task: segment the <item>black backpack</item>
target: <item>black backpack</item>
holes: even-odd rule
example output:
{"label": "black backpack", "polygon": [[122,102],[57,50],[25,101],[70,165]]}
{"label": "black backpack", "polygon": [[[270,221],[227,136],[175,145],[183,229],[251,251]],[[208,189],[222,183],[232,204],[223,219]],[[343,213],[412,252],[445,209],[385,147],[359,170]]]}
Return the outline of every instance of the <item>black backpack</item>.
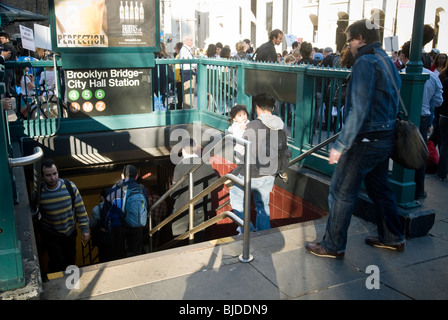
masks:
{"label": "black backpack", "polygon": [[64,181],[66,188],[68,191],[71,197],[72,203],[73,212],[75,212],[75,201],[76,197],[75,193],[73,189],[70,181],[66,179],[64,179]]}

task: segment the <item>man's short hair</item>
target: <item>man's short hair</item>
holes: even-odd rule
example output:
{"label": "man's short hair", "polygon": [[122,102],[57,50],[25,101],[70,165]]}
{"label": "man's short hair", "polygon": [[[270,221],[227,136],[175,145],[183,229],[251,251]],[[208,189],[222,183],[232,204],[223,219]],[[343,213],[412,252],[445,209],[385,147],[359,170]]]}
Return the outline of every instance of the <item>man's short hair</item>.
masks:
{"label": "man's short hair", "polygon": [[311,43],[304,41],[306,42],[303,42],[300,48],[300,54],[305,58],[309,58],[312,52],[313,48]]}
{"label": "man's short hair", "polygon": [[280,30],[280,29],[276,29],[274,30],[270,33],[269,38],[270,41],[274,40],[274,38],[278,38],[280,36],[278,35],[283,35],[283,31]]}
{"label": "man's short hair", "polygon": [[184,42],[191,39],[192,41],[193,39],[192,35],[188,34],[185,34],[183,37],[183,42]]}
{"label": "man's short hair", "polygon": [[125,178],[131,178],[135,179],[137,177],[138,173],[138,171],[136,167],[132,165],[126,165],[123,169],[123,174]]}
{"label": "man's short hair", "polygon": [[9,34],[5,32],[1,32],[0,35],[0,37],[5,37],[6,39],[10,39],[10,35]]}
{"label": "man's short hair", "polygon": [[[56,167],[57,167],[55,161],[51,159],[46,159],[42,161],[41,168],[41,172],[43,173],[44,168],[50,168],[54,165]],[[0,35],[1,37],[1,33]]]}
{"label": "man's short hair", "polygon": [[175,46],[175,49],[181,50],[183,46],[183,42],[177,42]]}
{"label": "man's short hair", "polygon": [[364,20],[359,20],[350,25],[346,30],[346,33],[350,32],[350,36],[353,38],[357,38],[361,35],[366,42],[367,43],[371,43],[380,42],[379,26],[372,21],[367,19],[362,19]]}
{"label": "man's short hair", "polygon": [[410,41],[408,41],[404,43],[401,50],[402,54],[408,59],[410,58],[410,51],[411,45]]}
{"label": "man's short hair", "polygon": [[325,53],[333,53],[333,49],[331,47],[327,47],[322,51]]}
{"label": "man's short hair", "polygon": [[264,93],[260,93],[262,94],[258,94],[254,97],[254,101],[255,103],[260,109],[270,111],[272,112],[273,109],[275,104],[275,100],[271,95]]}

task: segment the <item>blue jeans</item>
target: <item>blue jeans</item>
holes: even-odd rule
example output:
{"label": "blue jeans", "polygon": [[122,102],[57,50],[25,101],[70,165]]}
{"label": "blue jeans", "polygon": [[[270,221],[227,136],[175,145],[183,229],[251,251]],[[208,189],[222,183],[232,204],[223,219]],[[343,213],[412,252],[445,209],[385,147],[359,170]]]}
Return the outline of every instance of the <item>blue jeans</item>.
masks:
{"label": "blue jeans", "polygon": [[[266,230],[271,228],[270,221],[270,210],[269,206],[270,200],[270,194],[273,188],[275,180],[275,177],[271,176],[266,176],[264,177],[251,179],[251,189],[256,209],[257,216],[256,217],[256,231]],[[237,216],[244,220],[244,189],[236,185],[230,190],[230,198],[232,209]],[[255,230],[254,226],[251,222],[251,231]],[[244,181],[243,175],[237,176]]]}
{"label": "blue jeans", "polygon": [[369,142],[355,141],[351,148],[343,154],[333,175],[330,187],[329,202],[329,208],[330,212],[326,228],[325,235],[321,244],[327,251],[340,253],[346,251],[347,233],[363,179],[370,199],[374,202],[376,213],[376,221],[378,230],[379,240],[384,243],[389,245],[402,243],[404,238],[395,195],[388,185],[388,179],[389,157],[392,152],[394,144],[394,130],[379,134]]}

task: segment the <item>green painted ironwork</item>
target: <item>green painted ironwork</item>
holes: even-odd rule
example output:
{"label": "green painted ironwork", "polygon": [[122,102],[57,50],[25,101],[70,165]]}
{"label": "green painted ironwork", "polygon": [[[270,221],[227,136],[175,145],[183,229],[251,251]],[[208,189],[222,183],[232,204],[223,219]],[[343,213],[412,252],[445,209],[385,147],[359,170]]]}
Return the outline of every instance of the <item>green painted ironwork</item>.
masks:
{"label": "green painted ironwork", "polygon": [[[166,111],[155,111],[138,115],[121,115],[75,119],[64,117],[41,119],[18,119],[7,123],[11,139],[16,140],[26,137],[37,138],[58,135],[72,135],[81,133],[104,132],[184,124],[198,123],[223,131],[228,128],[228,112],[235,103],[246,105],[252,113],[252,97],[247,90],[250,80],[247,75],[255,71],[263,72],[273,80],[273,85],[281,86],[286,84],[276,84],[275,80],[286,74],[297,83],[294,102],[278,101],[275,111],[278,115],[284,118],[290,129],[289,143],[295,158],[338,132],[342,119],[342,94],[337,89],[351,72],[349,70],[322,68],[307,65],[295,66],[277,64],[201,58],[188,60],[166,59],[152,59],[146,55],[128,63],[118,56],[104,55],[105,59],[100,66],[76,61],[76,54],[66,53],[62,58],[57,57],[57,65],[62,71],[66,68],[116,68],[117,65],[128,68],[149,68],[156,73],[159,89],[162,83],[160,79],[163,71],[167,77],[170,71],[159,67],[172,68],[174,75],[177,64],[181,69],[189,65],[196,65],[197,95],[192,87],[188,90],[189,98],[194,101],[191,109],[182,109],[177,97],[178,89],[174,84],[171,92],[152,92],[151,96],[161,97]],[[0,142],[2,157],[0,161],[0,200],[2,204],[0,227],[0,255],[2,255],[1,276],[5,275],[8,285],[3,285],[0,281],[0,290],[10,287],[9,283],[22,278],[20,274],[20,247],[15,232],[14,210],[12,201],[11,172],[7,164],[9,142],[6,135],[5,118],[2,122]],[[425,1],[417,0],[412,49],[412,60],[406,74],[402,74],[403,83],[402,94],[412,121],[419,125],[423,88],[427,77],[421,73],[420,59],[421,43],[417,38],[422,34]],[[413,198],[415,189],[414,172],[394,165],[391,174],[391,181],[400,205],[404,207],[411,207],[415,205]],[[302,161],[302,165],[331,176],[334,167],[328,165],[328,149],[318,152]],[[6,63],[10,67],[23,68],[24,66],[39,67],[52,66],[51,62]],[[324,112],[324,101],[328,102],[327,113]],[[330,114],[334,105],[336,113],[334,117]],[[324,79],[330,84],[329,88],[320,80]],[[63,97],[59,96],[59,102],[63,102]],[[292,105],[292,109],[289,115],[288,110]],[[287,122],[291,116],[291,124]],[[334,128],[330,125],[334,120]],[[325,121],[327,126],[323,127]]]}
{"label": "green painted ironwork", "polygon": [[[15,289],[23,286],[25,281],[22,264],[21,245],[17,238],[16,223],[14,214],[13,179],[9,164],[9,143],[7,139],[7,125],[3,109],[0,116],[0,197],[1,201],[0,220],[0,292]],[[5,92],[4,82],[0,84],[0,95]],[[0,77],[3,80],[3,71],[2,69]]]}
{"label": "green painted ironwork", "polygon": [[[425,0],[416,0],[413,28],[413,36],[411,42],[411,52],[410,60],[407,65],[406,74],[402,74],[402,78],[403,82],[401,92],[402,97],[405,104],[408,109],[409,115],[409,119],[418,127],[420,124],[421,111],[422,107],[424,86],[429,76],[428,74],[422,74],[423,68],[423,64],[421,60],[423,37],[424,19],[426,4]],[[414,200],[416,187],[414,181],[415,172],[412,170],[407,170],[396,164],[394,164],[391,176],[391,185],[397,196],[397,200],[401,207],[408,208],[419,206],[420,204]]]}
{"label": "green painted ironwork", "polygon": [[[17,139],[23,137],[36,137],[82,133],[112,131],[200,122],[204,125],[224,131],[228,128],[228,112],[235,103],[244,104],[252,112],[252,98],[246,91],[247,82],[246,73],[253,70],[265,72],[268,77],[289,74],[296,78],[296,87],[295,104],[279,101],[275,111],[280,116],[288,123],[288,117],[292,117],[289,127],[290,131],[289,142],[295,158],[338,132],[341,128],[343,103],[341,90],[337,90],[350,73],[350,70],[323,68],[307,65],[293,66],[277,64],[199,58],[187,60],[165,59],[156,59],[152,71],[157,73],[158,89],[162,84],[160,78],[161,72],[165,72],[165,87],[168,87],[168,68],[174,69],[177,64],[182,68],[186,65],[196,65],[197,96],[191,88],[189,94],[194,101],[192,109],[183,110],[176,100],[177,90],[173,85],[174,92],[152,92],[156,96],[160,96],[166,111],[155,111],[147,114],[95,117],[84,119],[59,118],[55,119],[18,120],[10,123],[11,136]],[[425,76],[417,74],[403,74],[403,87],[405,97],[409,100],[411,119],[418,123],[419,106],[412,105],[422,97],[414,97],[423,91],[414,89],[420,78],[420,87],[424,84]],[[332,175],[333,167],[328,165],[326,158],[329,148],[303,160],[302,165],[328,175]],[[400,168],[393,172],[393,183],[399,185],[399,189],[403,188],[401,181],[405,177],[397,177]],[[44,63],[25,62],[25,64],[33,67],[46,65]],[[11,66],[24,67],[19,63],[15,63]],[[288,116],[287,108],[293,108]],[[332,108],[337,113],[334,117]],[[63,61],[57,64],[63,66]],[[412,175],[408,172],[405,176]]]}

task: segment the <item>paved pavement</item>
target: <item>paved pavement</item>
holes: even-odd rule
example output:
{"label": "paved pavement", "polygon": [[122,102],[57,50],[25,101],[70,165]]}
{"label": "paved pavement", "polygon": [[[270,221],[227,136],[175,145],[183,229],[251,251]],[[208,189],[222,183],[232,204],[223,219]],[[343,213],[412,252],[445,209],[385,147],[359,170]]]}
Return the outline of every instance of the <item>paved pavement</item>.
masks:
{"label": "paved pavement", "polygon": [[[78,288],[68,289],[73,282],[71,276],[50,281],[44,284],[43,299],[96,300],[177,300],[178,306],[169,312],[188,312],[179,304],[186,300],[195,301],[187,307],[206,305],[206,301],[216,300],[221,301],[270,300],[429,300],[448,299],[448,187],[448,182],[440,182],[435,175],[428,175],[426,180],[428,196],[423,202],[422,210],[436,209],[436,221],[428,236],[408,240],[406,250],[401,253],[370,247],[363,242],[367,235],[376,235],[376,226],[355,216],[351,223],[345,259],[341,261],[313,256],[305,250],[305,243],[322,239],[326,223],[325,219],[301,224],[293,225],[254,234],[251,239],[251,250],[254,260],[249,263],[240,263],[237,258],[242,252],[242,239],[237,237],[218,240],[89,267],[82,269]],[[215,308],[215,313],[232,312],[228,309]],[[191,309],[190,312],[198,312],[202,309]]]}

